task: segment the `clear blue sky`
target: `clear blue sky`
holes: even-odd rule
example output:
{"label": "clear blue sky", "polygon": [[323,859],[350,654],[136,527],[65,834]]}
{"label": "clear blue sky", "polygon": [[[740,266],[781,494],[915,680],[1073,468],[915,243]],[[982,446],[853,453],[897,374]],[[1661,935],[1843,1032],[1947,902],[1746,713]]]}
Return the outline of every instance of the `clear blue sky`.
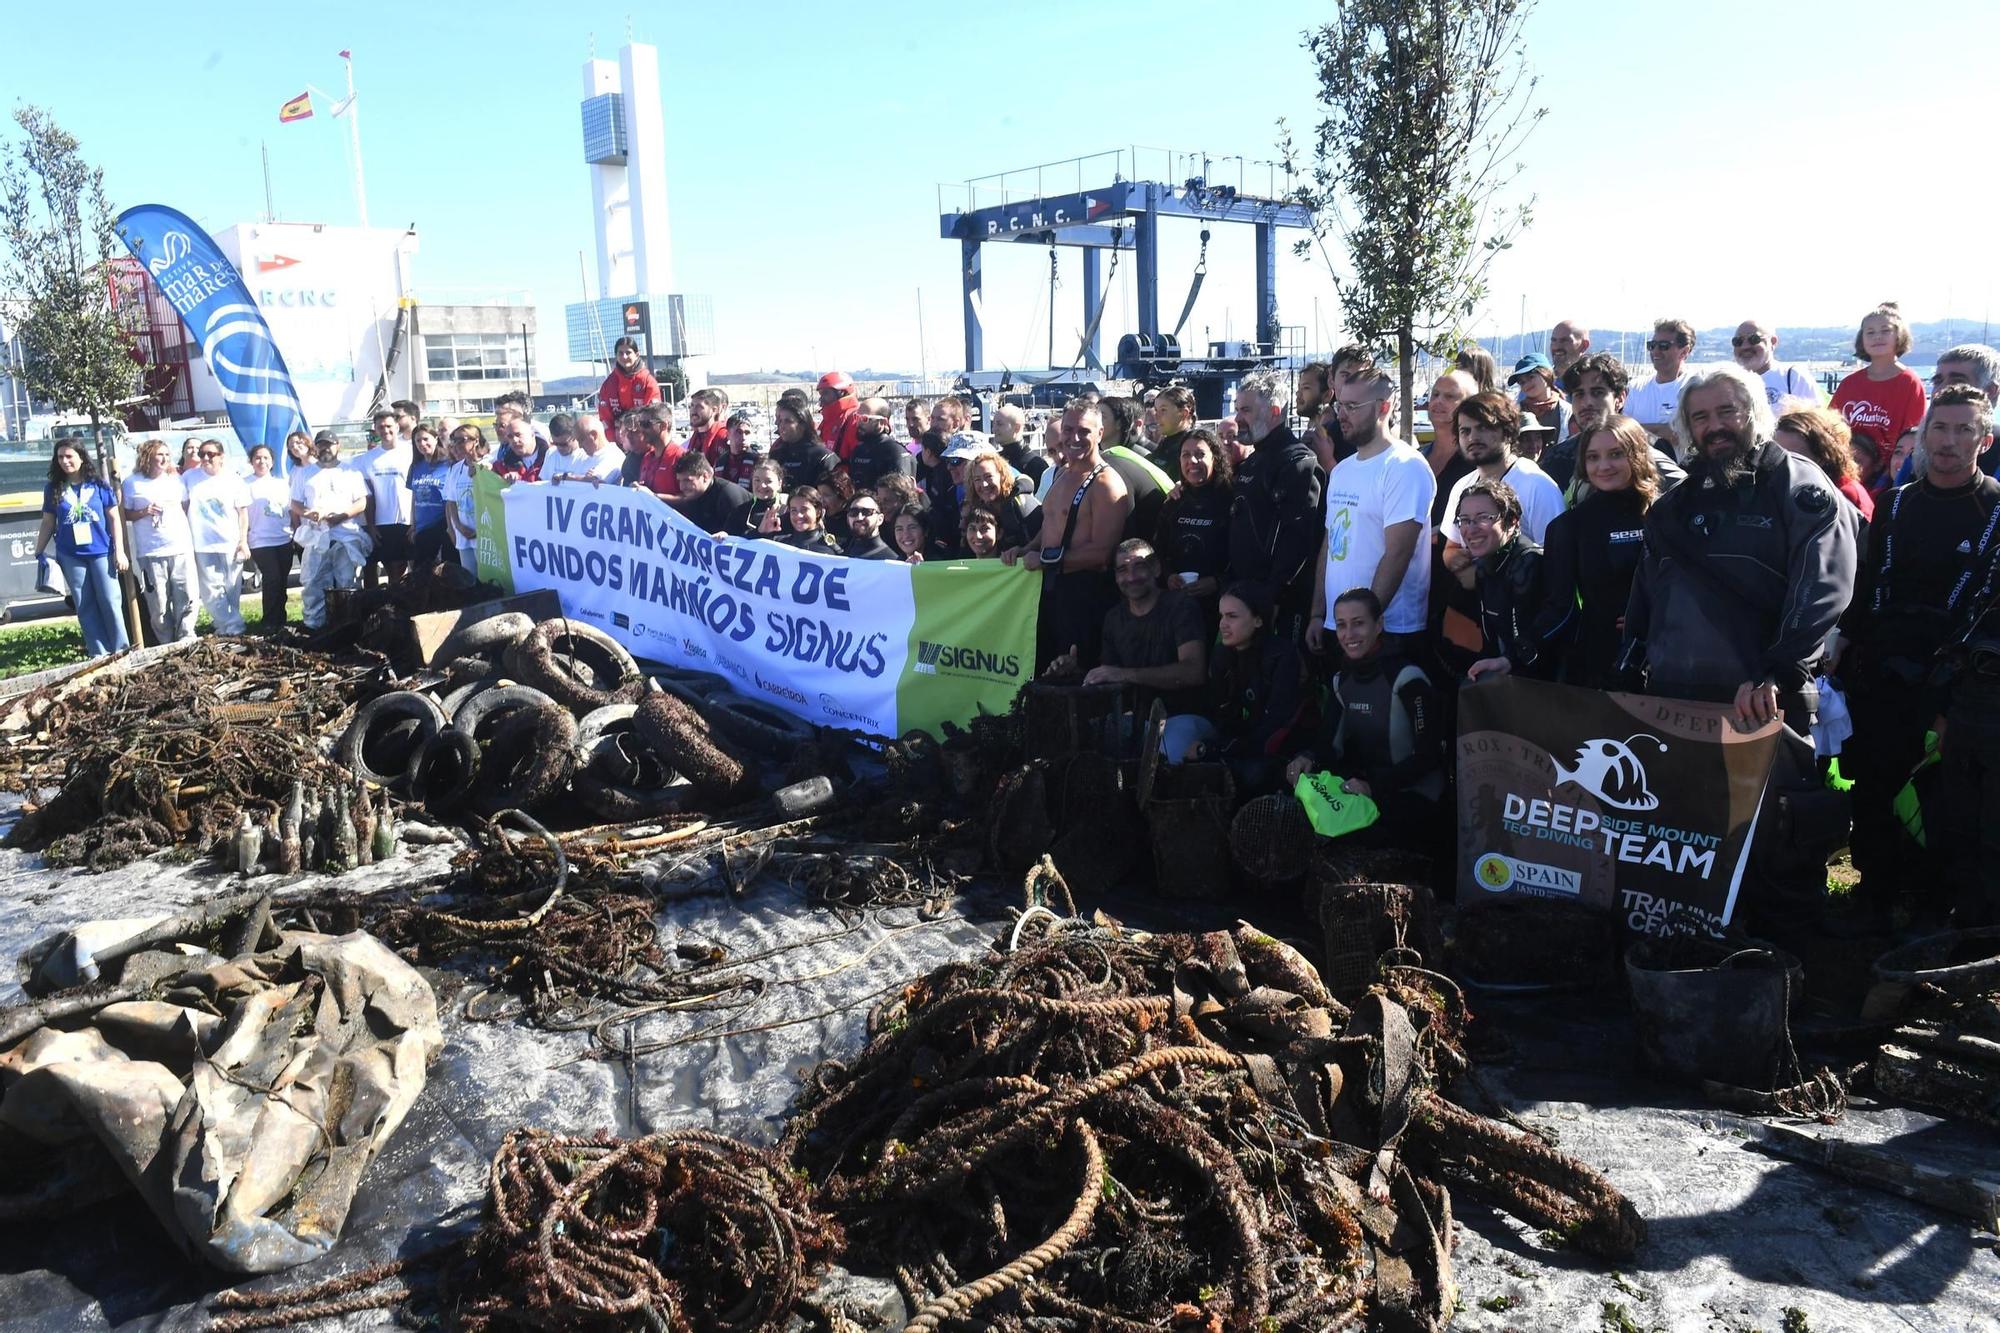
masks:
{"label": "clear blue sky", "polygon": [[[719,370],[840,365],[936,370],[961,364],[956,245],[937,239],[938,183],[1133,144],[1269,159],[1279,116],[1306,130],[1315,118],[1313,73],[1297,36],[1330,6],[1288,1],[1126,4],[753,3],[631,7],[631,34],[661,49],[677,286],[715,299]],[[1569,314],[1599,327],[1634,326],[1671,312],[1705,325],[1756,316],[1788,324],[1847,323],[1880,299],[1899,299],[1915,318],[1983,317],[1994,293],[1982,247],[2000,210],[2000,181],[1987,148],[2000,6],[1983,0],[1908,12],[1855,3],[1619,5],[1543,0],[1528,28],[1547,118],[1525,149],[1520,191],[1539,195],[1534,228],[1497,268],[1477,333],[1513,332],[1525,297],[1531,329]],[[542,309],[544,370],[559,372],[561,304],[580,298],[577,252],[591,248],[589,182],[579,149],[580,62],[623,44],[628,12],[523,2],[169,6],[116,2],[88,8],[14,7],[0,64],[6,98],[48,106],[104,169],[115,203],[168,202],[216,229],[263,213],[259,142],[269,144],[277,208],[286,219],[350,223],[354,217],[341,121],[278,125],[275,111],[308,82],[337,91],[342,46],[355,51],[372,221],[419,226],[418,286],[530,290]],[[1046,352],[1046,254],[987,252],[988,363],[1041,364]],[[1187,341],[1248,332],[1249,229],[1221,231]],[[1340,311],[1322,266],[1285,256],[1279,280],[1282,319],[1337,342]],[[1193,261],[1194,225],[1181,224],[1162,240],[1162,313],[1178,313]],[[1057,310],[1058,362],[1074,354],[1081,296],[1075,251],[1067,251]],[[1131,286],[1122,274],[1105,322],[1108,343],[1133,322]]]}

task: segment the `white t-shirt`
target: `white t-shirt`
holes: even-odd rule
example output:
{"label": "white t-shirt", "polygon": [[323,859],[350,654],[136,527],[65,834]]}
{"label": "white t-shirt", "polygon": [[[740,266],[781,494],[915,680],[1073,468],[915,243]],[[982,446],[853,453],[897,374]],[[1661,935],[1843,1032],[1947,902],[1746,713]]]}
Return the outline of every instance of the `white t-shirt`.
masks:
{"label": "white t-shirt", "polygon": [[307,488],[311,480],[322,468],[315,461],[295,465],[289,473],[287,478],[292,501],[306,508]]}
{"label": "white t-shirt", "polygon": [[267,475],[261,478],[253,477],[246,482],[251,504],[248,540],[253,549],[288,545],[291,537],[290,509],[291,489],[286,479],[273,475]]}
{"label": "white t-shirt", "polygon": [[1676,410],[1680,393],[1690,376],[1692,366],[1684,365],[1680,376],[1671,381],[1663,382],[1654,377],[1631,389],[1623,413],[1644,425],[1670,422]]}
{"label": "white t-shirt", "polygon": [[356,464],[356,469],[366,482],[374,503],[374,522],[378,525],[408,524],[412,506],[408,477],[413,460],[413,452],[407,444],[390,448],[377,447],[363,454]]}
{"label": "white t-shirt", "polygon": [[[456,504],[459,522],[470,528],[476,529],[473,489],[473,471],[463,461],[450,467],[443,488],[443,494],[447,504]],[[477,536],[467,537],[455,527],[451,527],[451,535],[457,548],[462,551],[473,549],[477,543]]]}
{"label": "white t-shirt", "polygon": [[[1515,491],[1523,508],[1522,529],[1533,543],[1542,544],[1548,524],[1565,509],[1562,491],[1531,459],[1517,458],[1503,478]],[[1456,515],[1461,496],[1482,473],[1477,469],[1458,479],[1449,495],[1441,530],[1450,543],[1463,546]]]}
{"label": "white t-shirt", "polygon": [[574,456],[579,466],[572,468],[578,475],[615,483],[620,478],[626,455],[620,447],[607,441],[594,456],[587,455],[579,448]]}
{"label": "white t-shirt", "polygon": [[[319,469],[307,484],[304,505],[305,510],[323,512],[356,510],[366,496],[366,482],[358,470],[346,465]],[[332,539],[348,546],[365,547],[370,540],[358,514],[350,520],[328,525],[328,532]]]}
{"label": "white t-shirt", "polygon": [[241,539],[242,514],[250,505],[250,492],[243,479],[225,470],[211,477],[204,473],[188,487],[188,512],[195,552],[201,553],[231,554],[236,550]]}
{"label": "white t-shirt", "polygon": [[1782,415],[1781,403],[1786,399],[1796,399],[1801,406],[1818,406],[1821,401],[1817,387],[1810,377],[1793,366],[1774,364],[1762,374],[1770,407],[1775,415]]}
{"label": "white t-shirt", "polygon": [[121,503],[126,509],[141,510],[156,504],[163,512],[156,518],[141,518],[133,524],[135,554],[141,557],[181,555],[192,550],[191,534],[185,508],[186,488],[181,474],[165,471],[151,479],[135,473],[126,477],[121,484]]}
{"label": "white t-shirt", "polygon": [[592,460],[579,448],[573,448],[567,455],[552,445],[541,470],[539,478],[543,481],[551,481],[558,477],[575,475],[582,476],[586,474]]}
{"label": "white t-shirt", "polygon": [[1390,633],[1419,633],[1425,628],[1430,567],[1429,517],[1437,483],[1428,463],[1411,445],[1397,440],[1371,458],[1351,456],[1338,463],[1326,482],[1326,625],[1332,626],[1335,599],[1353,588],[1371,586],[1386,549],[1385,528],[1415,519],[1421,529],[1398,589],[1384,612],[1383,628]]}

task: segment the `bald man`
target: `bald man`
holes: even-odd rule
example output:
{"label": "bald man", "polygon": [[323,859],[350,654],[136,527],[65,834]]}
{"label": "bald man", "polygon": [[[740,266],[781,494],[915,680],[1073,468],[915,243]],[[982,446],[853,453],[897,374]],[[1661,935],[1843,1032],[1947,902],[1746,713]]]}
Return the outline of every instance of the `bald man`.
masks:
{"label": "bald man", "polygon": [[1555,376],[1558,381],[1571,365],[1587,353],[1591,345],[1590,331],[1577,321],[1566,319],[1554,325],[1549,338],[1549,353]]}

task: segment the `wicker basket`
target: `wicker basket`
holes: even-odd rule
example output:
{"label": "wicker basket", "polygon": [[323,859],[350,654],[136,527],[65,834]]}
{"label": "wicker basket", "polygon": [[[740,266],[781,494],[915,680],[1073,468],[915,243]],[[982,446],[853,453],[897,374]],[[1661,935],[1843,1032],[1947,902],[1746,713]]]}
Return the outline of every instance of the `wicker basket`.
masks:
{"label": "wicker basket", "polygon": [[1129,688],[1121,685],[1064,685],[1033,681],[1022,688],[1024,746],[1026,760],[1063,761],[1081,752],[1119,753],[1122,720],[1130,705]]}
{"label": "wicker basket", "polygon": [[1413,951],[1426,965],[1437,967],[1444,953],[1435,900],[1428,886],[1386,883],[1349,883],[1328,874],[1339,867],[1330,857],[1316,857],[1307,893],[1315,899],[1326,949],[1322,977],[1333,996],[1345,1000],[1361,994],[1376,980],[1380,958],[1392,950]]}
{"label": "wicker basket", "polygon": [[1267,883],[1284,883],[1298,880],[1308,872],[1319,839],[1298,799],[1288,792],[1252,798],[1236,814],[1230,828],[1230,841],[1237,865],[1252,878]]}
{"label": "wicker basket", "polygon": [[1226,895],[1230,886],[1230,818],[1235,802],[1235,785],[1228,766],[1212,762],[1159,766],[1144,807],[1154,861],[1156,887],[1163,896],[1186,899],[1216,899]]}
{"label": "wicker basket", "polygon": [[1607,985],[1616,978],[1617,954],[1614,919],[1608,911],[1562,900],[1511,895],[1497,900],[1462,907],[1458,917],[1454,946],[1455,974],[1473,986],[1560,989],[1591,989]]}
{"label": "wicker basket", "polygon": [[1050,853],[1075,894],[1108,890],[1126,879],[1139,863],[1146,835],[1125,766],[1105,754],[1083,751],[1052,770],[1050,789],[1058,795],[1052,808],[1058,834]]}

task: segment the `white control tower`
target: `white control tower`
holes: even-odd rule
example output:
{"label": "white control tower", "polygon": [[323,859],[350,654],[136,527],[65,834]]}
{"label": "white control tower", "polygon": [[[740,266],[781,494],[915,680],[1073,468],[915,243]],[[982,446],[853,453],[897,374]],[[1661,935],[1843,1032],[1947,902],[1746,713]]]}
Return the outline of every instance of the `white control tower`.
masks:
{"label": "white control tower", "polygon": [[620,49],[616,60],[592,58],[584,63],[581,120],[584,156],[591,175],[598,299],[566,306],[569,355],[576,361],[609,361],[615,340],[630,333],[653,355],[678,358],[712,351],[712,314],[708,298],[675,295],[667,198],[665,140],[658,53],[653,45],[633,42]]}

